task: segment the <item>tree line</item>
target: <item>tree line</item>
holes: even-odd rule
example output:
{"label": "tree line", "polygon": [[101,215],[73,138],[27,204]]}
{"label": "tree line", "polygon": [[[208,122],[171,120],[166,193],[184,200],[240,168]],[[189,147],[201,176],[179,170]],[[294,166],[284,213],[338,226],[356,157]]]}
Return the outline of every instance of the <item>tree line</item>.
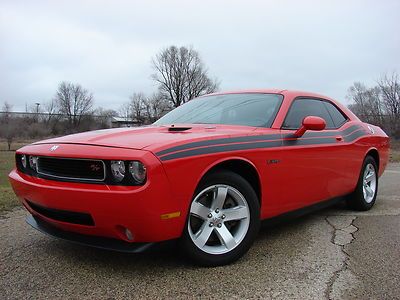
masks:
{"label": "tree line", "polygon": [[127,121],[131,121],[138,125],[151,124],[172,109],[198,96],[217,91],[219,86],[218,80],[210,77],[207,69],[198,52],[191,47],[183,47],[171,46],[160,51],[152,60],[152,65],[154,72],[151,77],[157,85],[157,91],[149,96],[139,91],[132,93],[128,101],[117,110],[112,110],[94,107],[94,97],[92,93],[77,83],[65,82],[60,83],[53,98],[48,102],[31,106],[22,117],[16,117],[12,112],[12,105],[8,102],[4,102],[0,116],[0,138],[7,140],[8,148],[11,149],[11,144],[16,138],[27,139],[35,139],[110,127],[109,120],[113,117],[120,116]]}
{"label": "tree line", "polygon": [[348,90],[347,98],[351,103],[349,107],[362,121],[379,126],[384,129],[387,134],[396,139],[400,139],[400,80],[399,75],[395,72],[383,75],[377,80],[375,85],[369,87],[364,84],[356,81]]}
{"label": "tree line", "polygon": [[[181,47],[171,46],[162,50],[154,56],[151,62],[154,73],[150,76],[157,86],[157,91],[150,95],[137,91],[131,94],[128,101],[115,110],[94,107],[94,95],[79,84],[68,82],[60,82],[54,96],[50,101],[39,106],[39,102],[30,107],[22,117],[14,117],[12,113],[12,105],[6,101],[1,109],[0,120],[0,138],[7,140],[9,150],[15,138],[28,139],[37,139],[50,136],[56,136],[71,133],[110,127],[110,118],[118,116],[127,121],[131,121],[137,125],[151,124],[169,111],[196,97],[217,91],[219,87],[219,81],[210,77],[207,69],[198,52],[191,47]],[[391,136],[395,138],[400,138],[400,85],[398,73],[394,72],[383,76],[376,81],[376,85],[369,87],[360,82],[356,82],[348,89],[347,98],[350,102],[349,108],[363,121],[380,126]]]}

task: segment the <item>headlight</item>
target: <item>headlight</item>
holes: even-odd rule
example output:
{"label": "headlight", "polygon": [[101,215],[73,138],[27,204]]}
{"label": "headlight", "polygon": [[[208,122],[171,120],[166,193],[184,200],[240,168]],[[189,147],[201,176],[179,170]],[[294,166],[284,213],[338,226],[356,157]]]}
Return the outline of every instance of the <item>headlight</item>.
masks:
{"label": "headlight", "polygon": [[115,181],[120,182],[124,179],[125,175],[125,163],[122,161],[111,161],[111,171]]}
{"label": "headlight", "polygon": [[29,156],[29,162],[30,168],[36,171],[37,171],[37,163],[38,157],[36,156]]}
{"label": "headlight", "polygon": [[146,180],[146,177],[147,173],[146,168],[141,162],[137,161],[131,161],[129,164],[129,171],[133,178],[136,182],[141,184],[142,183]]}
{"label": "headlight", "polygon": [[21,163],[24,169],[27,167],[27,159],[25,155],[21,155]]}

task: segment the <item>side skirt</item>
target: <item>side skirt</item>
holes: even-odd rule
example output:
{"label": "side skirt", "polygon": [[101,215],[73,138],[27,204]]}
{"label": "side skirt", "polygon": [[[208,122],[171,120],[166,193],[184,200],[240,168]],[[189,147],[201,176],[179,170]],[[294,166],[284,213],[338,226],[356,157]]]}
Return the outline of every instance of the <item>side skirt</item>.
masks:
{"label": "side skirt", "polygon": [[310,214],[314,212],[334,205],[343,202],[346,198],[343,196],[324,201],[292,211],[270,218],[264,219],[261,224],[263,228],[267,228],[274,227],[283,223],[296,219],[305,215]]}

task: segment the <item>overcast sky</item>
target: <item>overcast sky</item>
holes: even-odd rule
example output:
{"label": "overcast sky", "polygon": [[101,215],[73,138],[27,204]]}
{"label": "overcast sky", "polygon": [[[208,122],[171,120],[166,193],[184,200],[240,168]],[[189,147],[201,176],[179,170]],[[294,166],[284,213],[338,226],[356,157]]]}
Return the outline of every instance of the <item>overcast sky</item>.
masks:
{"label": "overcast sky", "polygon": [[348,87],[356,80],[372,85],[381,74],[400,70],[400,0],[363,1],[205,1],[52,1],[10,1],[0,0],[0,105],[5,101],[13,104],[13,110],[25,111],[25,104],[44,103],[52,98],[60,81],[69,81],[81,84],[95,95],[95,105],[115,109],[128,100],[132,92],[152,93],[157,88],[149,77],[152,73],[151,59],[160,49],[172,45],[190,45],[199,51],[212,77],[217,77],[221,82],[221,90],[276,87],[276,88],[299,89],[322,93],[344,102]]}

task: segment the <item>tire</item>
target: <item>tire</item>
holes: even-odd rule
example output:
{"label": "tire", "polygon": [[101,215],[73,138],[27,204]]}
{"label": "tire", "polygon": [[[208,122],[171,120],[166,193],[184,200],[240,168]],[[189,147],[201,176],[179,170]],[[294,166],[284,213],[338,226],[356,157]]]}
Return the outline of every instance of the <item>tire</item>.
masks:
{"label": "tire", "polygon": [[347,199],[347,203],[350,208],[359,211],[366,211],[372,208],[376,200],[377,195],[378,191],[378,169],[377,164],[374,158],[367,155],[363,163],[356,189]]}
{"label": "tire", "polygon": [[245,254],[251,246],[258,233],[260,225],[260,208],[258,198],[255,192],[251,186],[244,178],[237,174],[227,170],[222,170],[210,174],[203,178],[199,184],[194,194],[189,210],[186,224],[181,241],[181,246],[185,254],[196,264],[207,267],[225,265],[233,262],[237,260]]}

